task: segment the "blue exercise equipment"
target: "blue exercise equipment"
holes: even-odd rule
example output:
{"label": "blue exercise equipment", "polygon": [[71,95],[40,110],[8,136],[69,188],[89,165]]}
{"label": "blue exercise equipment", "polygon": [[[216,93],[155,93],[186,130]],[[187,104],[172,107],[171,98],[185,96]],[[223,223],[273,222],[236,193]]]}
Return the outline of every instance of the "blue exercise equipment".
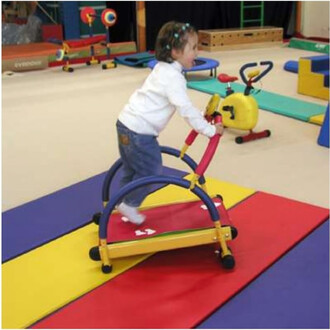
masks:
{"label": "blue exercise equipment", "polygon": [[328,104],[323,124],[321,127],[318,139],[317,141],[319,145],[329,148],[329,104]]}
{"label": "blue exercise equipment", "polygon": [[[219,61],[213,59],[201,57],[197,57],[195,61],[195,65],[192,68],[188,69],[183,69],[184,73],[196,71],[210,70],[210,76],[215,77],[216,77],[217,71],[216,71],[218,66],[220,65]],[[150,69],[153,69],[154,67],[158,62],[157,60],[152,60],[147,64]]]}

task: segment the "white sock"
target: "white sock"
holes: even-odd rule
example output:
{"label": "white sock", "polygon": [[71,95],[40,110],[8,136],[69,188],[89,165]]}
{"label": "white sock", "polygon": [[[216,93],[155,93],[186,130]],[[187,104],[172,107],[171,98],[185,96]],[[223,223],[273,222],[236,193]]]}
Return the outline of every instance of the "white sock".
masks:
{"label": "white sock", "polygon": [[141,225],[145,220],[145,215],[141,214],[138,212],[136,207],[131,207],[123,202],[117,206],[117,210],[131,222],[137,225]]}

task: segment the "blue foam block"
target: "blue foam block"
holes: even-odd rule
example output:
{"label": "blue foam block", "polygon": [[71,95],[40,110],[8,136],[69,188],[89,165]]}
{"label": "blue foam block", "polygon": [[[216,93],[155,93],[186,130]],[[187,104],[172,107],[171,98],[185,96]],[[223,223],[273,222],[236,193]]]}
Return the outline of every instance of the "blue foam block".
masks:
{"label": "blue foam block", "polygon": [[306,57],[311,60],[311,68],[312,72],[317,72],[325,70],[329,70],[329,55],[319,55],[321,56],[316,56]]}
{"label": "blue foam block", "polygon": [[329,148],[329,105],[328,103],[327,109],[325,115],[324,121],[321,127],[318,139],[318,141],[317,141],[319,145]]}
{"label": "blue foam block", "polygon": [[284,70],[295,73],[298,73],[298,61],[287,61],[284,66]]}

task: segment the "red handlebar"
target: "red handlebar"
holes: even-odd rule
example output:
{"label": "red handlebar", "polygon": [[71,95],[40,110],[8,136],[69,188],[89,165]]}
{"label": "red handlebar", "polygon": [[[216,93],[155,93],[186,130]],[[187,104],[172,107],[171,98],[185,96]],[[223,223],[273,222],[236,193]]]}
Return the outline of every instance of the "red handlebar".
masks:
{"label": "red handlebar", "polygon": [[[219,134],[215,134],[210,140],[208,144],[207,148],[200,162],[195,171],[196,175],[202,176],[205,172],[211,161],[214,155],[219,143],[221,135]],[[221,115],[217,115],[214,119],[214,124],[221,123],[222,119]]]}

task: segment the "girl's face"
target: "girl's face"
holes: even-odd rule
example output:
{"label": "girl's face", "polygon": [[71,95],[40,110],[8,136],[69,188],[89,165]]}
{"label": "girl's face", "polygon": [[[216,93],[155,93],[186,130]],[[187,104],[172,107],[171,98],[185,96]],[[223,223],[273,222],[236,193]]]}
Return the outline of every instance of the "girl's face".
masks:
{"label": "girl's face", "polygon": [[198,52],[198,37],[196,33],[191,33],[188,35],[188,39],[186,44],[183,50],[173,49],[172,50],[172,57],[182,65],[185,69],[189,69],[193,67],[194,65],[194,60],[196,59]]}

